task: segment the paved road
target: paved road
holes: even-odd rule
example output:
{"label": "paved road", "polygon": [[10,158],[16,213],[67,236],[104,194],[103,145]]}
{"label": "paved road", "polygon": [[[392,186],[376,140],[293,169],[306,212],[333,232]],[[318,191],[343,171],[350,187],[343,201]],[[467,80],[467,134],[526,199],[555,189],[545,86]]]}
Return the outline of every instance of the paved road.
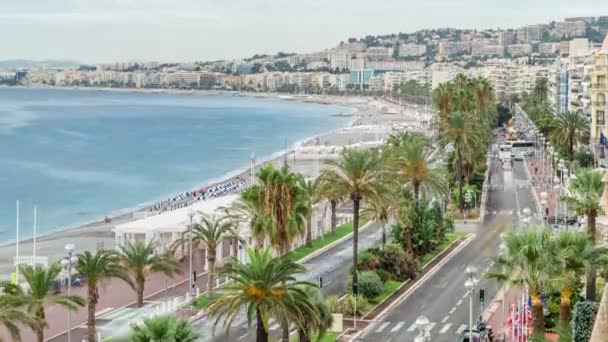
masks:
{"label": "paved road", "polygon": [[[468,265],[475,265],[480,272],[488,271],[492,266],[491,258],[497,253],[501,233],[505,227],[520,219],[522,209],[528,207],[534,212],[535,208],[534,201],[527,186],[527,176],[522,162],[515,162],[513,170],[498,171],[493,175],[492,183],[504,183],[504,191],[491,191],[488,195],[487,210],[491,213],[496,210],[497,215],[488,215],[484,224],[472,228],[475,237],[469,244],[446,263],[421,286],[412,292],[410,296],[368,327],[359,340],[364,341],[413,341],[417,332],[414,324],[417,318],[422,315],[426,316],[431,323],[427,326],[434,342],[455,342],[469,323],[469,296],[464,286],[467,276],[464,271]],[[481,311],[478,288],[484,288],[486,304],[492,301],[497,292],[497,286],[493,281],[482,280],[473,294],[473,322],[479,317]]]}
{"label": "paved road", "polygon": [[[352,262],[352,239],[348,239],[339,245],[308,261],[303,264],[309,271],[300,279],[318,283],[319,276],[323,278],[323,291],[325,295],[340,295],[344,293],[344,283],[347,278]],[[224,330],[220,323],[215,330],[215,336],[212,335],[214,320],[204,317],[196,322],[195,325],[201,332],[205,334],[203,341],[212,341],[216,342],[223,341],[255,341],[255,326],[248,328],[244,315],[239,315],[232,327],[226,335]],[[381,230],[379,224],[371,224],[369,227],[359,233],[359,251],[363,250],[380,243],[381,239]],[[281,337],[281,330],[278,323],[271,319],[269,325],[270,335],[275,338]]]}

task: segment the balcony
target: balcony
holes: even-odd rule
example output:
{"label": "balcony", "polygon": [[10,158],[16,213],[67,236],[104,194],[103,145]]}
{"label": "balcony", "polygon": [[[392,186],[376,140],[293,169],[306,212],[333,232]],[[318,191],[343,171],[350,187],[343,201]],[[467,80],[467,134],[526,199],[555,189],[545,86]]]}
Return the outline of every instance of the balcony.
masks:
{"label": "balcony", "polygon": [[608,82],[606,83],[593,83],[591,86],[592,89],[597,90],[608,90]]}
{"label": "balcony", "polygon": [[601,119],[603,120],[598,120],[596,123],[596,125],[603,125],[601,126],[605,125],[605,120]]}
{"label": "balcony", "polygon": [[597,107],[606,107],[608,106],[608,102],[604,101],[593,101],[592,104],[592,106]]}

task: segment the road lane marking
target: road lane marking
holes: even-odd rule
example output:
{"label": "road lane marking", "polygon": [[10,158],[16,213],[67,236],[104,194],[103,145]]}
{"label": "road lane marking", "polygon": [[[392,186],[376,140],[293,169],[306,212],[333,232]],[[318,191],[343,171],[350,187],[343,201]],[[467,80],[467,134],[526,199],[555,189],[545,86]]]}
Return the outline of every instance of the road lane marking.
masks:
{"label": "road lane marking", "polygon": [[459,335],[463,333],[463,332],[467,327],[467,325],[465,324],[463,324],[457,329],[456,334],[457,335]]}
{"label": "road lane marking", "polygon": [[404,324],[405,326],[405,322],[401,321],[402,322],[399,322],[396,326],[391,329],[391,333],[392,331],[393,333],[398,331]]}
{"label": "road lane marking", "polygon": [[462,304],[463,300],[462,299],[458,301],[456,305],[456,306],[460,306]]}
{"label": "road lane marking", "polygon": [[445,323],[449,318],[451,316],[448,315],[446,316],[442,319],[441,323]]}
{"label": "road lane marking", "polygon": [[273,325],[269,327],[269,330],[275,330],[279,328],[280,326],[280,324],[278,323],[277,323],[273,324]]}
{"label": "road lane marking", "polygon": [[245,334],[239,337],[238,340],[240,340],[245,338],[249,335],[247,334],[249,333]]}
{"label": "road lane marking", "polygon": [[469,294],[469,290],[467,290],[464,294],[462,298],[465,299]]}
{"label": "road lane marking", "polygon": [[416,324],[414,323],[406,330],[409,332],[413,332],[416,328]]}
{"label": "road lane marking", "polygon": [[453,308],[449,311],[449,313],[450,315],[454,313],[455,312],[457,308],[455,307]]}
{"label": "road lane marking", "polygon": [[452,325],[452,323],[447,323],[447,324],[443,326],[441,330],[438,332],[441,334],[443,334],[447,332]]}
{"label": "road lane marking", "polygon": [[382,324],[376,331],[376,333],[379,333],[383,331],[390,323],[391,322],[386,322]]}
{"label": "road lane marking", "polygon": [[426,326],[424,330],[429,332],[433,329],[436,324],[435,322],[432,322],[430,323]]}

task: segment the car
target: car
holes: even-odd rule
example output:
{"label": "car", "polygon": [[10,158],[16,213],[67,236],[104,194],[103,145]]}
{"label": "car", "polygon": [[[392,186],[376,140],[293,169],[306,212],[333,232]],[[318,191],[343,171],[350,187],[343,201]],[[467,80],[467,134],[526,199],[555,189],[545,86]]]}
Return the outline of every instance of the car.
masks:
{"label": "car", "polygon": [[524,159],[523,153],[517,153],[519,154],[515,154],[515,157],[514,155],[513,160],[518,161],[523,161]]}
{"label": "car", "polygon": [[[563,224],[564,222],[564,216],[560,214],[557,214],[557,220],[555,215],[551,215],[547,218],[545,215],[544,219],[547,223],[552,225],[557,223],[558,224]],[[570,225],[574,225],[578,222],[576,217],[569,216],[567,219],[567,224]]]}

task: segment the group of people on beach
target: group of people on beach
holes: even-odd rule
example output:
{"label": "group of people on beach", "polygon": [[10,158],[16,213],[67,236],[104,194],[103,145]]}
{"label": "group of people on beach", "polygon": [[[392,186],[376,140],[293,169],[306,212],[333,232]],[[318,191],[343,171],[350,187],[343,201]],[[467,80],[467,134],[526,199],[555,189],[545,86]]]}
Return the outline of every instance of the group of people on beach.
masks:
{"label": "group of people on beach", "polygon": [[173,210],[187,206],[190,202],[210,199],[219,197],[228,194],[241,191],[247,187],[247,183],[239,177],[237,178],[226,182],[209,187],[189,192],[184,192],[169,198],[167,200],[158,202],[151,207],[149,211],[156,211]]}

